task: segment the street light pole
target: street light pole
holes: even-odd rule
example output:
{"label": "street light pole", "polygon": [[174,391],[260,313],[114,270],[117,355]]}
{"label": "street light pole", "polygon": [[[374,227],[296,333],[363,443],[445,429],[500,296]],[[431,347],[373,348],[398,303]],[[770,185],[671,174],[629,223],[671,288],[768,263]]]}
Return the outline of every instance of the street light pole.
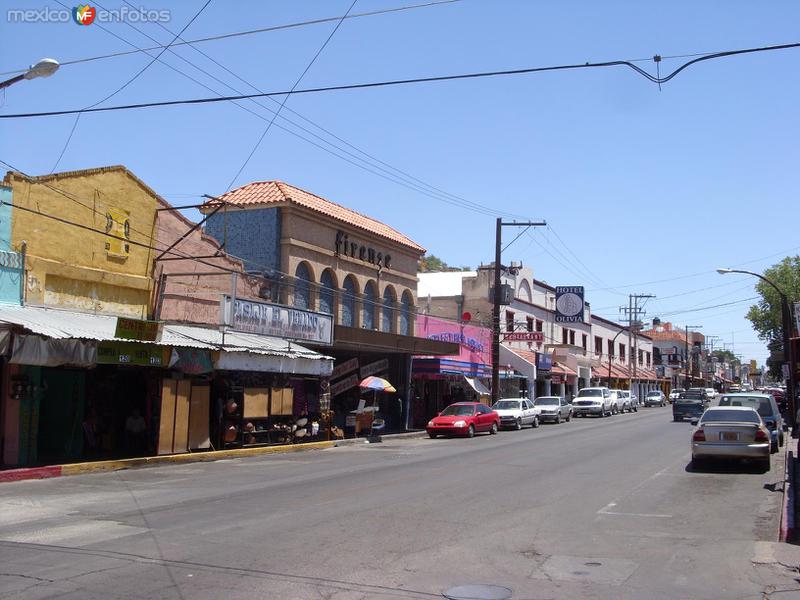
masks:
{"label": "street light pole", "polygon": [[7,80],[0,82],[0,90],[23,80],[28,80],[40,77],[48,77],[57,71],[60,65],[57,61],[53,59],[45,58],[33,65],[24,73],[18,75]]}
{"label": "street light pole", "polygon": [[787,387],[789,418],[789,425],[794,428],[796,424],[796,400],[795,396],[796,380],[796,360],[791,343],[792,322],[791,309],[787,295],[773,282],[759,273],[743,270],[724,268],[718,268],[717,272],[721,274],[736,273],[751,275],[758,278],[774,288],[779,295],[781,300],[782,324],[782,333],[784,357],[784,363],[788,363],[789,367],[789,374]]}
{"label": "street light pole", "polygon": [[499,373],[500,351],[500,326],[501,282],[502,226],[508,226],[523,227],[527,228],[531,227],[546,226],[546,222],[503,222],[501,218],[496,218],[496,237],[495,252],[493,302],[492,315],[492,330],[493,334],[492,345],[492,387],[491,392],[493,405],[499,398]]}

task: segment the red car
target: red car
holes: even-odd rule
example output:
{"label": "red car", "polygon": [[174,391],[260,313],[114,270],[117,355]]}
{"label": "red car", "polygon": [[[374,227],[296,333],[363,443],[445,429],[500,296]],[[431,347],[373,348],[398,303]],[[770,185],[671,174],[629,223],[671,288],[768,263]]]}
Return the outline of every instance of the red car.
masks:
{"label": "red car", "polygon": [[431,438],[435,438],[439,435],[459,435],[473,438],[476,432],[488,432],[496,435],[500,424],[500,418],[498,414],[485,404],[473,402],[462,402],[449,405],[439,415],[428,422],[426,430]]}

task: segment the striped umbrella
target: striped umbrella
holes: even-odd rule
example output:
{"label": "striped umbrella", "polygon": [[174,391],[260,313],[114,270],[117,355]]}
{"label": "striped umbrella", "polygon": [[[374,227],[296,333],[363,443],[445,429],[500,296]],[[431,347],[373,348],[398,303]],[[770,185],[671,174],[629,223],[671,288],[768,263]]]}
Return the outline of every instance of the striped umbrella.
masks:
{"label": "striped umbrella", "polygon": [[381,391],[386,392],[394,393],[397,391],[391,383],[381,377],[370,376],[363,379],[358,386],[363,390]]}

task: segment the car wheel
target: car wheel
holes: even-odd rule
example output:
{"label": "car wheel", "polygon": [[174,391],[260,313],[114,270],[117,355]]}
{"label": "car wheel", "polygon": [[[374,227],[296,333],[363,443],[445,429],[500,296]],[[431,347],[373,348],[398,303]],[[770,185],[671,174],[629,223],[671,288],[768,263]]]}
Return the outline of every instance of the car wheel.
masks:
{"label": "car wheel", "polygon": [[638,406],[637,406],[633,408],[633,412],[638,412]]}
{"label": "car wheel", "polygon": [[776,442],[775,443],[771,443],[770,448],[770,454],[774,454],[778,453],[779,449],[779,444],[780,443]]}
{"label": "car wheel", "polygon": [[782,432],[779,437],[779,446],[782,447],[783,447],[784,443],[784,436]]}
{"label": "car wheel", "polygon": [[[498,426],[497,422],[493,422],[490,430],[490,434],[493,435],[497,434],[499,429]],[[520,430],[521,428],[521,423],[520,425]]]}
{"label": "car wheel", "polygon": [[556,424],[560,424],[561,422],[561,417],[560,412],[556,415],[555,422]]}
{"label": "car wheel", "polygon": [[617,406],[616,405],[612,407],[612,415],[618,414],[619,411]]}
{"label": "car wheel", "polygon": [[539,419],[538,415],[535,415],[533,420],[532,423],[532,428],[538,428],[539,426]]}
{"label": "car wheel", "polygon": [[521,417],[518,417],[515,424],[515,429],[517,430],[521,430],[522,428],[522,421]]}
{"label": "car wheel", "polygon": [[567,423],[568,422],[570,421],[572,417],[572,413],[571,412],[569,413],[568,414],[566,418]]}
{"label": "car wheel", "polygon": [[467,431],[467,437],[471,438],[474,437],[475,433],[475,429],[473,425],[470,425]]}
{"label": "car wheel", "polygon": [[431,439],[436,439],[438,434],[432,432],[428,434]]}

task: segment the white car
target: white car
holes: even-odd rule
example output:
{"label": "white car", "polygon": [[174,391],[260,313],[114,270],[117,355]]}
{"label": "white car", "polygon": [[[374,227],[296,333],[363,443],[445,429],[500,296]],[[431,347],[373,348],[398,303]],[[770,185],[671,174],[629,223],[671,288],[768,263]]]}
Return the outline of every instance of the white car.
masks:
{"label": "white car", "polygon": [[705,388],[706,393],[708,397],[711,401],[715,400],[717,397],[717,393],[715,389],[713,388]]}
{"label": "white car", "polygon": [[518,430],[524,426],[529,425],[534,428],[539,427],[539,417],[541,413],[541,409],[537,407],[528,399],[513,398],[499,399],[491,408],[500,416],[500,426],[506,428],[514,428]]}
{"label": "white car", "polygon": [[618,390],[617,392],[619,407],[619,411],[623,414],[626,410],[629,412],[638,412],[638,398],[635,402],[634,397],[629,390]]}
{"label": "white car", "polygon": [[616,398],[612,398],[612,391],[606,387],[589,387],[587,388],[582,388],[572,402],[573,408],[573,416],[596,415],[600,417],[604,417],[612,414]]}
{"label": "white car", "polygon": [[679,399],[680,395],[684,390],[681,388],[677,388],[672,390],[671,391],[668,398],[670,403],[674,402],[675,400]]}

